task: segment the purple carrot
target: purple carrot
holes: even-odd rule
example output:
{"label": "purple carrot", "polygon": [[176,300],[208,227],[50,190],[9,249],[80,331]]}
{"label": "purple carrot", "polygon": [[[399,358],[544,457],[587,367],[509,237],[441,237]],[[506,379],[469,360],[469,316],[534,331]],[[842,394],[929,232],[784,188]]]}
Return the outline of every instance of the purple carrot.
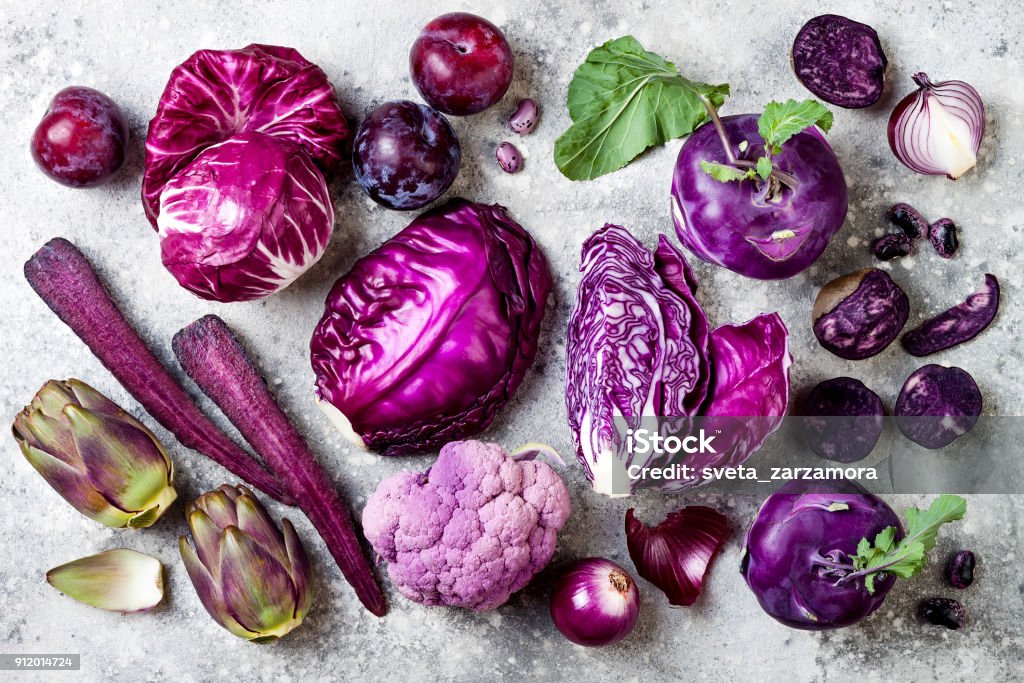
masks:
{"label": "purple carrot", "polygon": [[364,606],[375,615],[382,616],[388,611],[384,598],[353,524],[351,513],[325,471],[319,464],[303,438],[282,410],[249,357],[224,321],[213,315],[207,315],[179,331],[174,337],[172,346],[179,363],[205,393],[215,402],[253,448],[265,460],[320,534],[348,582],[352,585]]}
{"label": "purple carrot", "polygon": [[158,422],[175,435],[183,445],[204,454],[253,486],[281,502],[291,504],[280,483],[252,456],[226,436],[199,408],[178,381],[155,355],[124,316],[98,277],[89,261],[75,245],[62,238],[54,238],[44,245],[25,264],[25,277],[34,290],[53,311],[92,351],[103,364]]}

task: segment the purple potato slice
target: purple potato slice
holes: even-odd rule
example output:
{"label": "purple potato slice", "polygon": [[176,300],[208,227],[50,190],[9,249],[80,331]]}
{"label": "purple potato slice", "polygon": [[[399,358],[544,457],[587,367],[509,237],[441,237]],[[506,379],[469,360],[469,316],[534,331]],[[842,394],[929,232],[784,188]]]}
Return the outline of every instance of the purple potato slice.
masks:
{"label": "purple potato slice", "polygon": [[925,321],[919,326],[903,335],[900,342],[910,354],[920,357],[953,347],[972,339],[988,327],[997,315],[1000,303],[1000,289],[998,281],[994,275],[986,273],[983,287],[969,296],[965,301]]}
{"label": "purple potato slice", "polygon": [[827,102],[845,108],[855,109],[867,107],[878,101],[882,94],[887,60],[875,30],[869,26],[837,15],[826,14],[811,19],[803,26],[795,38],[791,53],[792,67],[799,81],[815,95]]}
{"label": "purple potato slice", "polygon": [[896,422],[900,430],[906,437],[925,448],[936,449],[945,447],[970,430],[976,423],[981,413],[983,402],[981,393],[973,377],[963,369],[930,364],[922,367],[910,375],[900,392],[895,409]]}
{"label": "purple potato slice", "polygon": [[884,427],[884,406],[879,396],[860,381],[849,377],[838,377],[821,382],[812,389],[803,402],[801,423],[803,438],[810,449],[821,458],[842,463],[852,463],[866,458],[875,447]]}
{"label": "purple potato slice", "polygon": [[875,355],[883,350],[899,335],[909,316],[909,301],[906,295],[887,273],[878,269],[867,268],[833,280],[825,285],[816,298],[812,313],[814,335],[823,347],[839,357],[850,360],[861,360]]}

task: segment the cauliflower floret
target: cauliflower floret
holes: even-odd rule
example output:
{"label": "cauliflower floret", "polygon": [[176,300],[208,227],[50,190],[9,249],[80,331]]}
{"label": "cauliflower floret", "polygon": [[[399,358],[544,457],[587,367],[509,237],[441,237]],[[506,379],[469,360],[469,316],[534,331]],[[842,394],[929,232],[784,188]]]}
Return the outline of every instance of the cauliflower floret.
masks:
{"label": "cauliflower floret", "polygon": [[382,481],[362,512],[363,531],[379,556],[388,563],[388,574],[401,593],[411,600],[427,605],[459,606],[483,611],[501,606],[551,560],[558,535],[570,512],[569,494],[562,479],[548,464],[537,461],[516,461],[498,445],[475,441],[452,442],[443,447],[435,464],[425,473],[403,472]]}

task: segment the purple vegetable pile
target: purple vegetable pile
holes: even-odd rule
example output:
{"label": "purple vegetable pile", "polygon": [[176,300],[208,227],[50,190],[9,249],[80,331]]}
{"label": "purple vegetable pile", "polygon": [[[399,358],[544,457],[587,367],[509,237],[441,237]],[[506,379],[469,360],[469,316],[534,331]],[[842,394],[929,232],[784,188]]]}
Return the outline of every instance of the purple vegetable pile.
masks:
{"label": "purple vegetable pile", "polygon": [[[517,393],[535,364],[564,341],[564,395],[569,439],[593,492],[612,497],[696,489],[707,469],[736,470],[761,450],[790,410],[792,348],[822,347],[839,366],[900,352],[904,360],[938,354],[974,339],[996,320],[1003,293],[994,274],[960,302],[925,319],[911,296],[935,283],[909,282],[912,255],[940,268],[960,268],[962,218],[929,221],[906,201],[892,205],[862,258],[886,262],[833,278],[818,261],[845,224],[850,204],[842,162],[826,139],[837,115],[816,99],[768,101],[760,112],[722,116],[731,87],[691,80],[674,64],[628,35],[595,46],[570,78],[565,103],[569,128],[554,142],[553,161],[568,182],[591,180],[623,168],[651,148],[685,136],[672,168],[664,222],[671,216],[675,239],[660,233],[653,251],[625,227],[609,223],[582,239],[578,286],[569,292],[575,273],[553,272],[538,242],[574,250],[578,235],[525,197],[529,138],[541,120],[540,100],[507,98],[497,134],[483,141],[458,138],[477,129],[445,118],[476,115],[502,102],[517,73],[513,47],[498,27],[482,17],[455,11],[423,25],[406,56],[411,84],[426,104],[377,93],[354,133],[328,74],[293,48],[255,44],[236,50],[198,50],[172,71],[148,127],[142,183],[143,212],[158,234],[162,264],[182,287],[206,302],[253,302],[291,285],[324,257],[335,230],[334,181],[362,189],[358,206],[369,221],[391,221],[398,211],[426,209],[378,246],[365,249],[349,212],[347,253],[332,253],[322,315],[305,321],[315,401],[351,446],[383,456],[428,455],[426,463],[382,479],[357,516],[320,458],[339,454],[307,436],[225,320],[208,313],[175,334],[170,345],[181,369],[237,429],[238,444],[211,419],[110,291],[81,250],[64,238],[52,238],[24,264],[28,284],[160,425],[259,493],[302,511],[366,611],[384,617],[389,603],[373,564],[383,565],[395,591],[420,606],[525,609],[537,600],[512,596],[532,584],[547,600],[553,627],[577,646],[608,647],[638,633],[644,592],[655,588],[671,606],[694,607],[737,521],[706,505],[683,505],[648,525],[643,508],[624,512],[624,541],[598,530],[563,546],[579,553],[549,570],[563,530],[592,530],[588,522],[571,523],[573,477],[553,446],[533,441],[516,450],[477,440],[514,399],[533,402],[533,392]],[[883,500],[852,480],[789,482],[763,502],[742,540],[741,575],[767,615],[793,629],[822,630],[851,626],[877,611],[896,582],[921,573],[941,527],[964,517],[966,500],[944,494],[900,517]],[[154,524],[178,496],[173,458],[148,428],[81,380],[50,381],[15,419],[14,435],[28,461],[72,507],[106,526],[144,528]],[[179,552],[200,601],[218,625],[248,642],[272,642],[298,627],[315,603],[315,566],[291,521],[278,521],[248,487],[229,481],[187,500]],[[888,115],[888,141],[897,160],[917,174],[958,178],[979,164],[986,112],[978,91],[962,80],[934,81],[916,72],[917,86]],[[87,87],[59,91],[31,138],[32,157],[44,174],[69,187],[99,186],[127,167],[128,121],[114,100]],[[845,109],[879,108],[889,63],[879,34],[868,25],[830,13],[812,18],[797,31],[790,55],[796,80],[823,102]],[[886,405],[875,389],[892,375],[870,360],[868,383],[844,374],[812,383],[794,410],[805,447],[824,460],[845,464],[868,459],[883,433]],[[979,384],[965,368],[934,362],[911,372],[891,407],[899,433],[924,449],[944,449],[976,426],[985,404]],[[67,563],[48,572],[50,584],[83,603],[114,611],[148,611],[163,599],[162,564],[123,547]],[[819,276],[824,281],[807,319],[792,331],[778,312],[766,311],[745,322],[713,325],[704,306],[737,286],[803,302]],[[520,207],[453,197],[438,201],[482,160]],[[920,603],[923,619],[956,630],[967,624],[960,602],[936,596]],[[951,586],[963,590],[975,581],[975,556],[964,549],[945,568]],[[643,433],[692,445],[678,451],[637,448]],[[612,557],[629,556],[633,569],[586,551],[613,543]],[[607,501],[586,491],[576,515],[592,513]],[[705,291],[674,239],[697,258]],[[544,323],[572,303],[564,329]]]}

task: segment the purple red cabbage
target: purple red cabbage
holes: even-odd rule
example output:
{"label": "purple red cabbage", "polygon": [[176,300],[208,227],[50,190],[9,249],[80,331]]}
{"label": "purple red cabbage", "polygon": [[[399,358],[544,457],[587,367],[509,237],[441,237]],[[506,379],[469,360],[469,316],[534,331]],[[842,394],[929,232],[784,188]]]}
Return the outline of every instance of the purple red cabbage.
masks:
{"label": "purple red cabbage", "polygon": [[485,429],[518,388],[536,355],[540,328],[552,282],[547,261],[529,233],[501,207],[455,199],[416,218],[403,230],[358,262],[334,284],[310,343],[318,402],[352,443],[386,455],[403,455],[432,450]]}

